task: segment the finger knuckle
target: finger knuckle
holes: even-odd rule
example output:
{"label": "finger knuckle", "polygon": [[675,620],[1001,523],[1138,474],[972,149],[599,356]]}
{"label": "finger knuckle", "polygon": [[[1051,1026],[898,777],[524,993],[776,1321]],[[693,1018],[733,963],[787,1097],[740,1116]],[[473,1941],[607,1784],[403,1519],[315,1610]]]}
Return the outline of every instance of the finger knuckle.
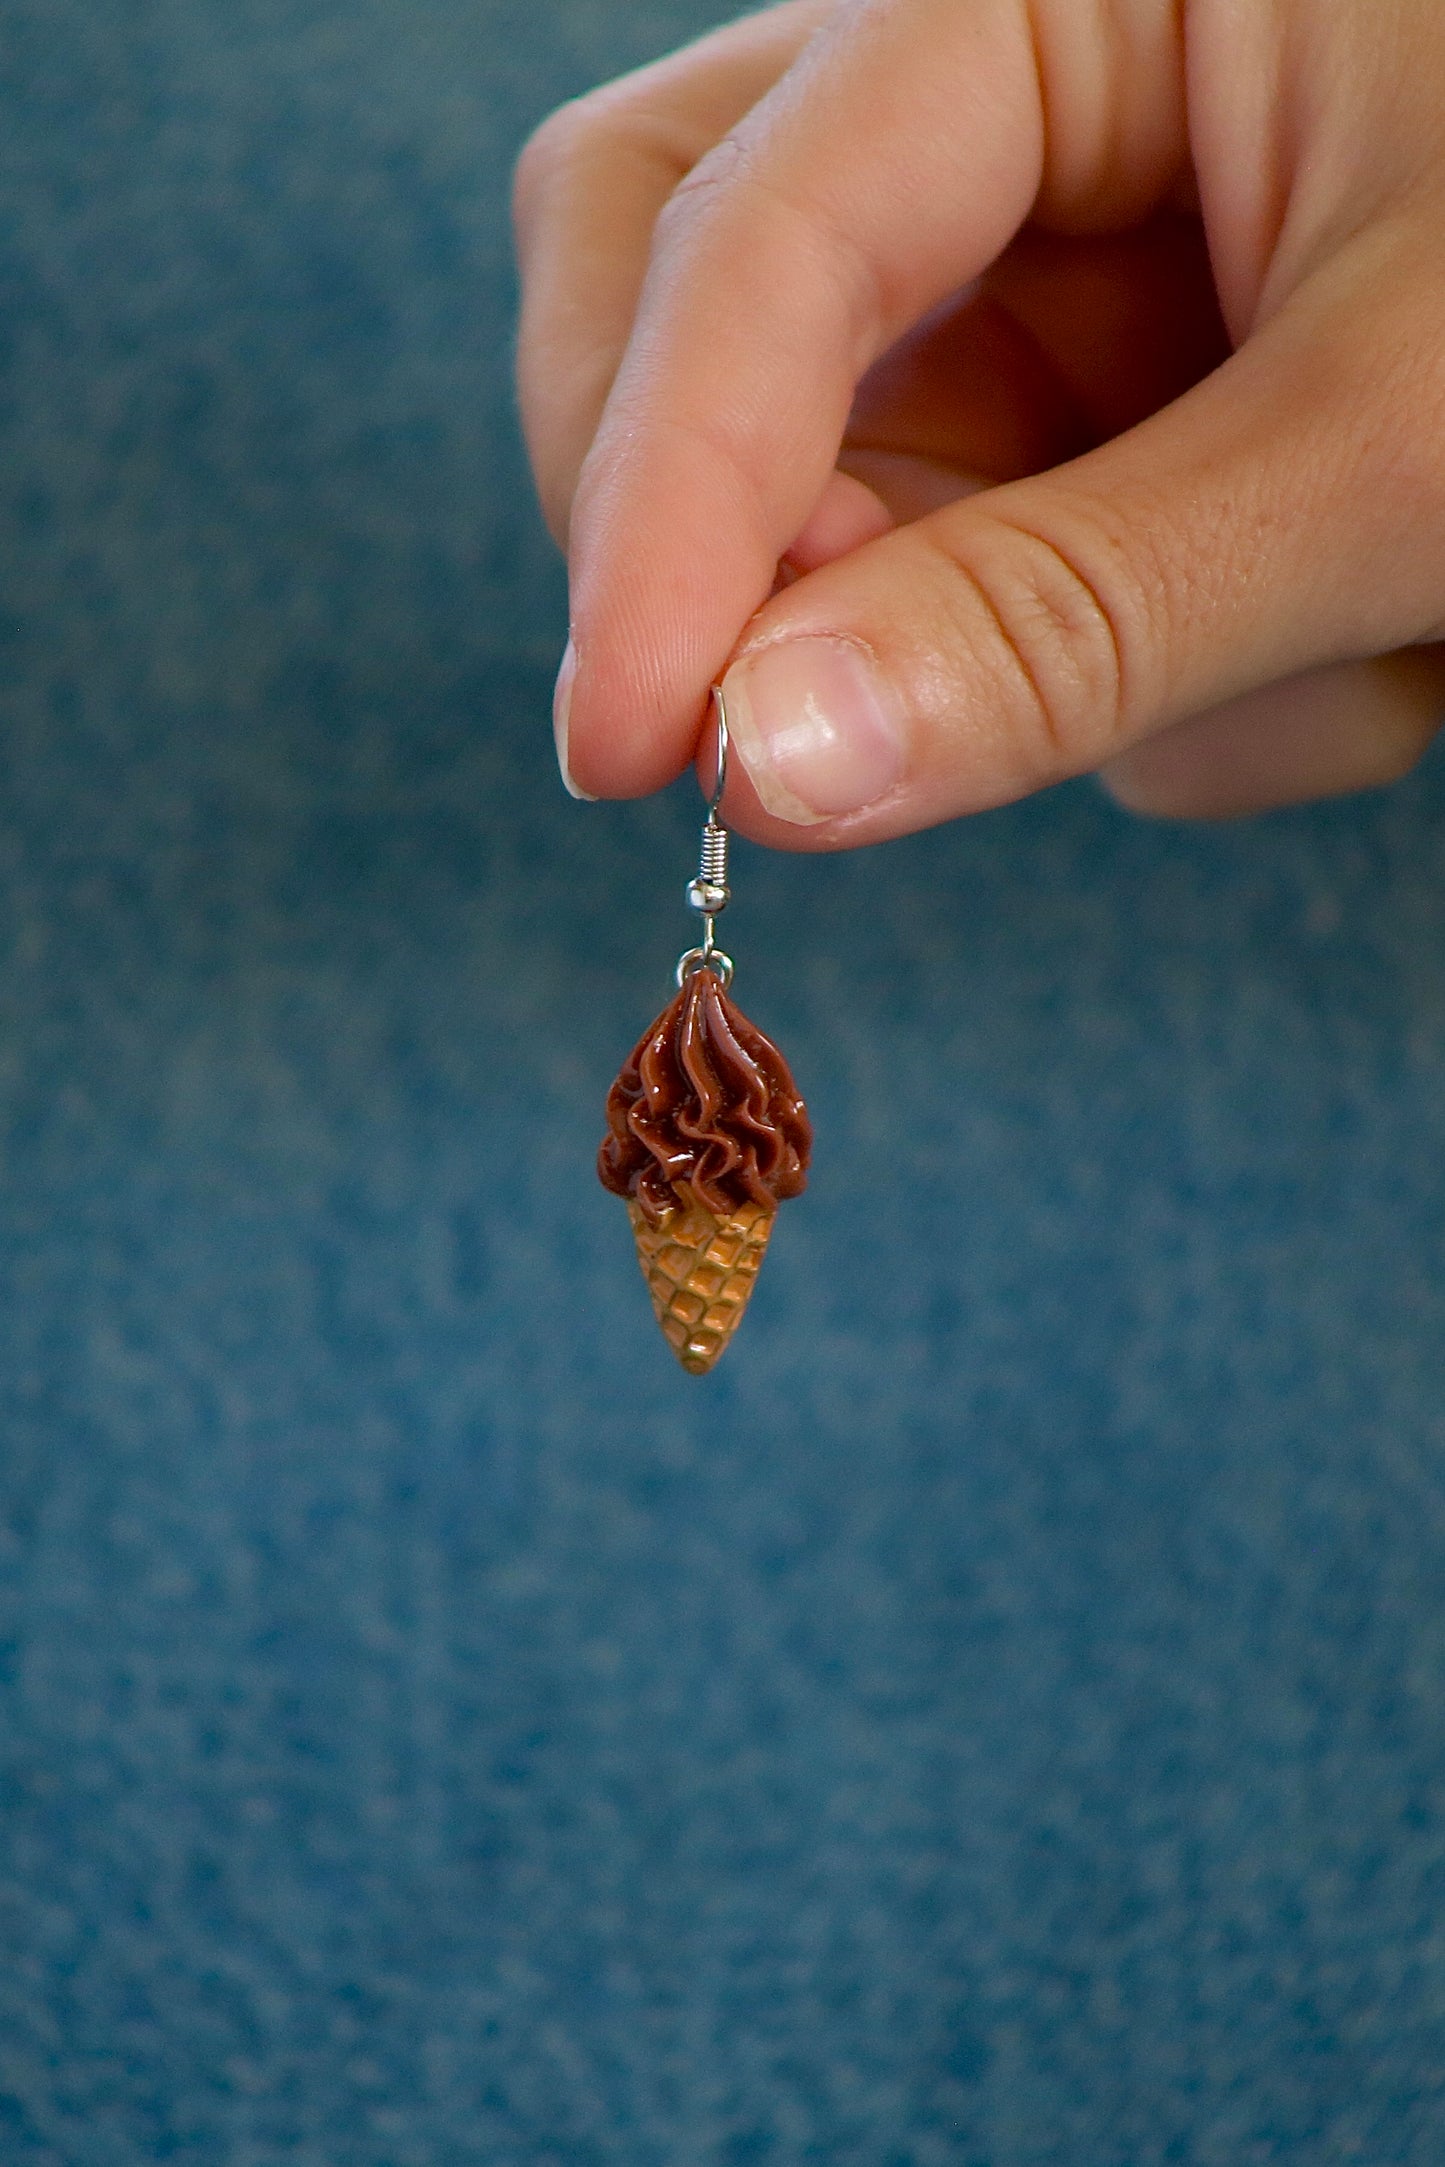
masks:
{"label": "finger knuckle", "polygon": [[966,552],[961,566],[982,605],[999,644],[1001,669],[1009,683],[1016,738],[1038,776],[1049,776],[1094,766],[1120,734],[1126,693],[1127,658],[1136,643],[1135,610],[1121,597],[1118,573],[1085,565],[1085,551],[1060,544],[1039,529],[996,520]]}
{"label": "finger knuckle", "polygon": [[886,268],[876,265],[856,234],[813,191],[797,184],[796,177],[772,171],[740,132],[722,140],[678,181],[658,220],[657,248],[685,259],[712,244],[733,255],[745,250],[756,281],[797,297],[806,292],[820,322],[837,323],[857,361],[858,375],[883,345],[880,329],[893,311]]}
{"label": "finger knuckle", "polygon": [[666,244],[691,234],[698,224],[716,209],[726,209],[752,175],[752,160],[738,133],[726,135],[680,174],[657,220],[658,239]]}
{"label": "finger knuckle", "polygon": [[555,109],[533,131],[524,143],[513,168],[512,201],[515,221],[523,228],[558,191],[571,188],[615,126],[614,101],[600,92],[590,92]]}
{"label": "finger knuckle", "polygon": [[523,145],[514,165],[512,184],[512,204],[514,221],[523,228],[530,220],[541,198],[570,153],[574,139],[574,125],[569,108],[562,108],[549,115],[532,133]]}

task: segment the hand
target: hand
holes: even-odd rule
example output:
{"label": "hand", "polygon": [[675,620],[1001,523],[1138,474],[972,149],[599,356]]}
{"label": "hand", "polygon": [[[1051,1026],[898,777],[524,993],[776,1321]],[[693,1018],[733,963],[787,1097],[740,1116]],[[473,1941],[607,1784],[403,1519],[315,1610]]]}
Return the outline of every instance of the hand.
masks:
{"label": "hand", "polygon": [[697,751],[710,682],[723,672],[735,748],[726,813],[743,832],[780,848],[834,849],[908,832],[1098,767],[1122,801],[1147,812],[1218,816],[1383,783],[1414,764],[1445,711],[1445,12],[1430,0],[916,0],[788,0],[554,114],[523,152],[516,193],[524,292],[519,368],[524,423],[548,520],[570,556],[573,641],[559,684],[559,749],[580,791],[624,797],[667,784]]}

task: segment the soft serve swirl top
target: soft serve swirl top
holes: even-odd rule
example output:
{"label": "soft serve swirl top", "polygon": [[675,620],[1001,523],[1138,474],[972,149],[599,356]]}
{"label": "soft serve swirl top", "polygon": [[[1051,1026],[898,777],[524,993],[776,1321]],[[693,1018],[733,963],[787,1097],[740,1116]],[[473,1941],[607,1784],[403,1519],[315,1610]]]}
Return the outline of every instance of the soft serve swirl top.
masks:
{"label": "soft serve swirl top", "polygon": [[712,969],[700,968],[692,974],[625,1063],[607,1099],[608,1134],[598,1156],[599,1179],[613,1193],[635,1199],[648,1220],[656,1226],[690,1197],[722,1220],[750,1201],[768,1208],[803,1191],[812,1139],[811,1124],[786,1062],[776,1047],[729,1001]]}

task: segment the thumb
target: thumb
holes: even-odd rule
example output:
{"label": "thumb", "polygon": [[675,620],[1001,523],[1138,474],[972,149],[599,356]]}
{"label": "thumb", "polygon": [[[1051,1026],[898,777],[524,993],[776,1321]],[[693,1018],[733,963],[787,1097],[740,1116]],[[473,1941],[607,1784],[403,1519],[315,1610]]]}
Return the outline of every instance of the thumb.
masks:
{"label": "thumb", "polygon": [[756,839],[786,848],[827,849],[875,841],[1011,799],[1099,764],[1167,725],[1299,671],[1440,638],[1445,616],[1445,459],[1419,419],[1442,411],[1445,292],[1425,244],[1380,250],[1378,236],[1327,265],[1211,377],[1128,433],[1060,468],[955,503],[812,572],[767,603],[750,624],[722,681],[737,761],[728,817]]}

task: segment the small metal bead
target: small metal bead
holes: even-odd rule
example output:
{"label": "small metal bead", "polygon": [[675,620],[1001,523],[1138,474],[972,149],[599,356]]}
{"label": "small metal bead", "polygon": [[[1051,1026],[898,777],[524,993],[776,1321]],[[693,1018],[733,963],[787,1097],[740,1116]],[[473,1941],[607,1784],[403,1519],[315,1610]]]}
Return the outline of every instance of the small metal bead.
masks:
{"label": "small metal bead", "polygon": [[686,891],[688,904],[694,910],[707,915],[715,915],[725,908],[730,898],[730,891],[726,884],[698,877],[690,882]]}

